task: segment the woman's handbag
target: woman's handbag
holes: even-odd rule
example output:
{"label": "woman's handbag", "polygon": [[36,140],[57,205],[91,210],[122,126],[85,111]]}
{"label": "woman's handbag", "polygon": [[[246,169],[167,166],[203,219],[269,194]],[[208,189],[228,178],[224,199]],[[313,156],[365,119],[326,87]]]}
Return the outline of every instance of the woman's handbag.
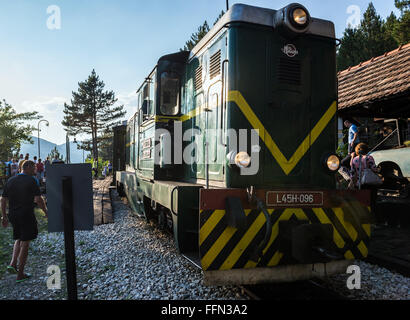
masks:
{"label": "woman's handbag", "polygon": [[365,185],[378,186],[382,185],[383,183],[382,179],[375,173],[371,170],[371,169],[367,168],[363,170],[363,174],[361,180],[361,185]]}

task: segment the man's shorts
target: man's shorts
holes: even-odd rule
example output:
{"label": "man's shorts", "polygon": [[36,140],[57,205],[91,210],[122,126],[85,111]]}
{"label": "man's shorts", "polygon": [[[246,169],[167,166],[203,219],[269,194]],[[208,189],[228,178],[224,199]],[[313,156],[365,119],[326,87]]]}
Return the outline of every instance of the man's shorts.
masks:
{"label": "man's shorts", "polygon": [[38,235],[37,221],[35,217],[34,212],[33,214],[29,214],[22,216],[24,217],[17,216],[13,214],[9,215],[9,220],[13,228],[13,240],[30,241],[36,239]]}

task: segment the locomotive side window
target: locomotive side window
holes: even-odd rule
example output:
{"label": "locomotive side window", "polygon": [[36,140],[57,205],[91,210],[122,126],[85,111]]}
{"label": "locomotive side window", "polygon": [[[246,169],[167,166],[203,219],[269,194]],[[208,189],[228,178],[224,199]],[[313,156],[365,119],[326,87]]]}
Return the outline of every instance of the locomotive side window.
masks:
{"label": "locomotive side window", "polygon": [[147,79],[139,95],[140,115],[140,123],[142,123],[146,120],[150,119],[150,116],[154,115],[154,91],[155,87],[150,79]]}
{"label": "locomotive side window", "polygon": [[179,89],[180,85],[180,81],[178,76],[174,73],[163,72],[161,75],[160,110],[163,115],[177,115],[179,112],[179,99],[180,91]]}
{"label": "locomotive side window", "polygon": [[156,72],[153,72],[153,74],[151,76],[149,90],[149,98],[151,106],[151,114],[154,114],[155,112],[156,100]]}
{"label": "locomotive side window", "polygon": [[150,75],[150,76],[146,78],[143,84],[138,91],[138,106],[140,115],[139,120],[140,125],[147,120],[151,120],[153,115],[155,114],[156,86],[156,69]]}

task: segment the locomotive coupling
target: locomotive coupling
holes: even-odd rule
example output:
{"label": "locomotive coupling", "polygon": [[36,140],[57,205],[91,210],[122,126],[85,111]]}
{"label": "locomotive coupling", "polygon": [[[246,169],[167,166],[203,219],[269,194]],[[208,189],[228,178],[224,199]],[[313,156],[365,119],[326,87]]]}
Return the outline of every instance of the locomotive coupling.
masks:
{"label": "locomotive coupling", "polygon": [[285,252],[290,252],[293,259],[299,263],[310,263],[317,262],[326,263],[333,260],[343,259],[343,255],[339,254],[334,246],[331,245],[333,236],[333,228],[331,224],[311,224],[307,221],[293,221],[282,221],[279,223],[280,245],[281,249]]}

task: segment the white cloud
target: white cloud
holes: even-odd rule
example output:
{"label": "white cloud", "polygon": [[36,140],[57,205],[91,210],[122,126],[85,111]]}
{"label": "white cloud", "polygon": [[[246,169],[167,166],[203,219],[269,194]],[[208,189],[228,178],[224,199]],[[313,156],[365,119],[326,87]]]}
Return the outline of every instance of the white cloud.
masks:
{"label": "white cloud", "polygon": [[132,92],[127,94],[122,93],[117,95],[119,105],[124,105],[124,108],[127,113],[124,120],[127,120],[133,116],[137,111],[137,96],[136,92]]}
{"label": "white cloud", "polygon": [[[26,100],[22,102],[20,106],[14,106],[17,112],[28,112],[37,111],[44,119],[49,121],[49,125],[48,128],[44,122],[40,124],[40,137],[56,144],[63,144],[66,140],[66,133],[61,123],[63,121],[64,115],[63,111],[65,102],[70,104],[70,99],[63,97],[51,97],[41,96],[33,100]],[[123,120],[128,120],[137,110],[137,96],[135,92],[129,93],[121,93],[117,95],[118,100],[117,105],[124,105],[124,108],[127,113]],[[36,120],[29,123],[37,128],[38,124],[38,120]],[[76,140],[81,140],[87,138],[86,136],[78,136]],[[37,136],[37,132],[33,132],[33,135]],[[69,139],[73,140],[73,136]]]}
{"label": "white cloud", "polygon": [[[41,118],[50,122],[48,128],[45,123],[40,123],[40,137],[56,144],[60,144],[65,142],[66,136],[64,129],[61,123],[64,117],[63,109],[64,107],[64,102],[69,102],[69,99],[62,97],[40,97],[33,101],[27,99],[21,103],[20,107],[15,109],[19,112],[29,112],[36,111],[44,118]],[[29,123],[37,128],[38,124],[38,119]],[[37,132],[33,132],[33,135],[37,136]]]}

